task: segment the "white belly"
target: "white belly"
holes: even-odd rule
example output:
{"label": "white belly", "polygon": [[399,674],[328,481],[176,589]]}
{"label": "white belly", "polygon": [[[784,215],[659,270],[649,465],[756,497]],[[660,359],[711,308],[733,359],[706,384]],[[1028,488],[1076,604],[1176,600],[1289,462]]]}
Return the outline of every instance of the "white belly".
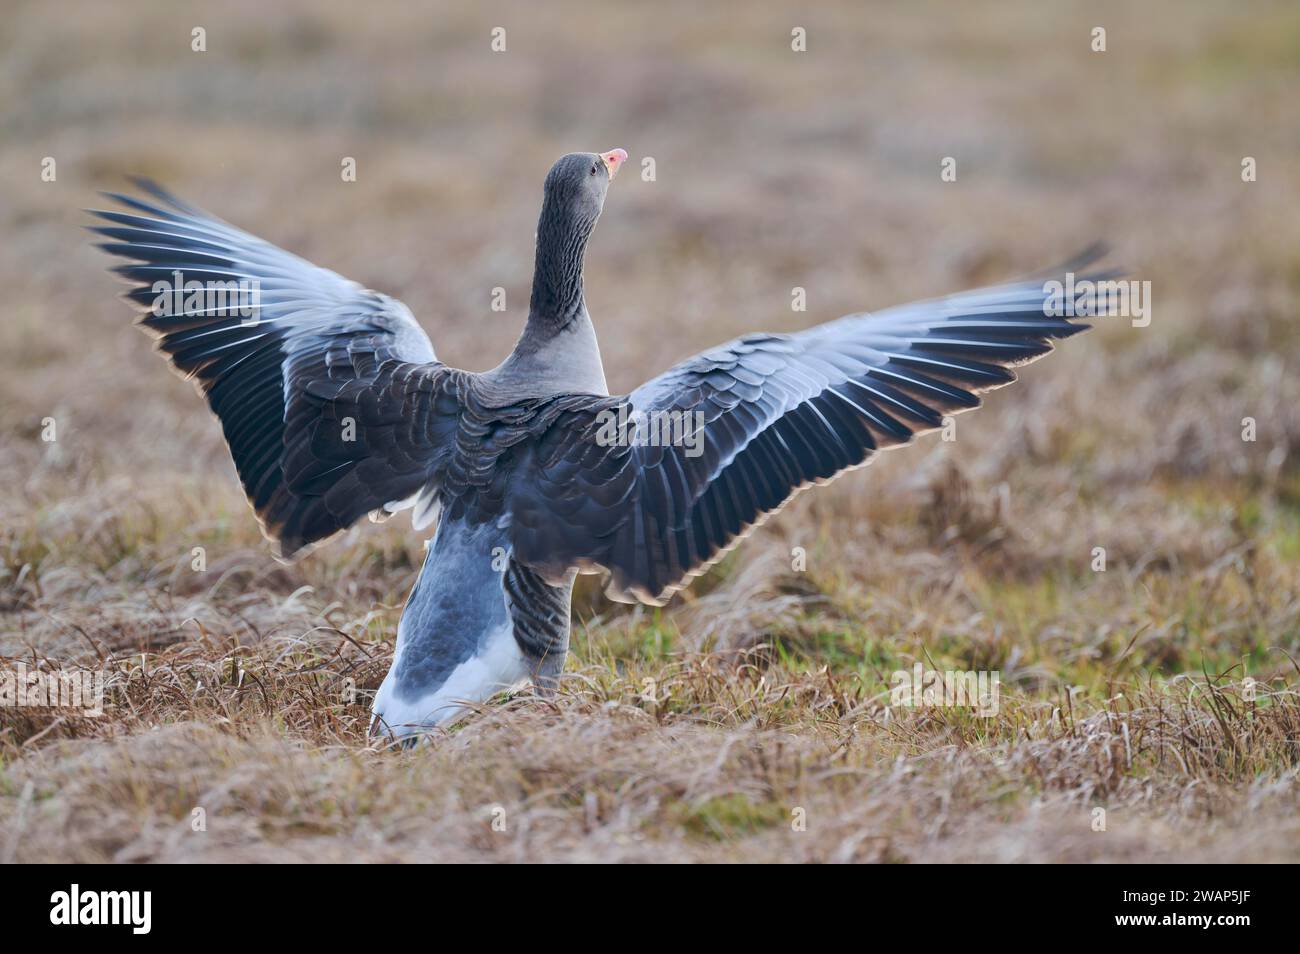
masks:
{"label": "white belly", "polygon": [[507,545],[503,532],[490,523],[471,527],[456,521],[441,521],[399,623],[393,664],[376,696],[371,730],[381,735],[410,736],[430,727],[448,723],[464,713],[468,704],[480,703],[528,678],[530,671],[514,631],[503,588],[503,577],[493,553]]}
{"label": "white belly", "polygon": [[530,672],[511,628],[505,627],[491,632],[483,652],[456,666],[440,687],[424,696],[413,699],[401,699],[394,689],[403,641],[399,636],[399,649],[393,665],[376,695],[371,731],[381,736],[391,735],[399,739],[414,735],[433,726],[448,724],[469,710],[469,705],[483,702],[499,692],[515,687],[529,679]]}

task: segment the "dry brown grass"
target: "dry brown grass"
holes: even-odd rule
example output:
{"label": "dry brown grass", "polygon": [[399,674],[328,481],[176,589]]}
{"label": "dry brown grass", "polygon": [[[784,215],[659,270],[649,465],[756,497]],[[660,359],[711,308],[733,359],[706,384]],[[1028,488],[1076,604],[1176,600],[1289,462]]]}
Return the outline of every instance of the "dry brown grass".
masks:
{"label": "dry brown grass", "polygon": [[[0,36],[0,223],[10,238],[0,259],[0,654],[9,665],[105,668],[112,706],[102,720],[0,707],[0,860],[1295,860],[1300,859],[1297,764],[1300,753],[1300,381],[1298,355],[1300,15],[1288,4],[999,5],[958,13],[927,5],[747,5],[745,17],[695,4],[423,11],[410,4],[227,4],[199,13],[161,2],[129,10],[91,3],[19,5]],[[561,151],[618,146],[658,159],[658,182],[619,178],[589,258],[588,290],[613,388],[628,389],[680,357],[746,330],[787,328],[1032,270],[1103,236],[1156,295],[1150,328],[1113,321],[1064,347],[959,423],[956,443],[928,440],[801,499],[665,612],[614,607],[583,585],[570,677],[555,700],[514,697],[415,751],[388,751],[365,740],[367,694],[381,680],[421,546],[400,519],[355,531],[292,567],[273,563],[240,496],[217,429],[190,391],[152,356],[79,228],[81,209],[130,171],[148,174],[265,237],[406,300],[448,362],[487,368],[509,348],[522,320],[541,174]],[[936,669],[997,669],[1003,678],[999,714],[888,706],[889,674],[919,661]],[[939,183],[938,157],[958,157],[958,183]],[[488,53],[488,30],[506,26],[510,53]],[[1088,30],[1106,24],[1110,51],[1089,53]],[[809,28],[809,53],[787,51],[794,24]],[[809,312],[789,312],[790,286],[809,289]],[[189,52],[189,29],[207,26],[209,53]],[[358,157],[359,182],[339,182],[342,155]],[[495,285],[507,287],[509,316],[488,311]],[[1259,159],[1259,182],[1240,182],[1241,156]],[[58,182],[39,182],[44,155],[58,159]],[[57,420],[58,442],[39,439],[44,417]],[[1107,548],[1107,572],[1090,570],[1095,546]],[[1258,441],[1241,441],[1242,418],[1256,419]]]}
{"label": "dry brown grass", "polygon": [[[664,663],[579,667],[553,702],[525,696],[497,705],[417,751],[395,752],[365,745],[365,706],[345,704],[344,672],[364,683],[380,663],[349,642],[260,641],[254,650],[218,655],[181,644],[152,658],[148,671],[124,664],[111,678],[118,709],[109,724],[88,726],[31,716],[7,717],[6,853],[21,860],[129,861],[306,860],[1003,860],[1285,860],[1293,857],[1298,797],[1284,767],[1293,768],[1300,710],[1293,690],[1264,686],[1248,704],[1230,680],[1175,680],[1168,685],[1117,692],[1102,706],[1079,698],[1031,699],[1017,692],[992,721],[958,710],[893,709],[859,681],[830,671],[790,672],[760,652],[736,658],[692,654]],[[1095,808],[1107,809],[1105,833],[1092,831]],[[192,830],[196,807],[207,815],[206,832]]]}

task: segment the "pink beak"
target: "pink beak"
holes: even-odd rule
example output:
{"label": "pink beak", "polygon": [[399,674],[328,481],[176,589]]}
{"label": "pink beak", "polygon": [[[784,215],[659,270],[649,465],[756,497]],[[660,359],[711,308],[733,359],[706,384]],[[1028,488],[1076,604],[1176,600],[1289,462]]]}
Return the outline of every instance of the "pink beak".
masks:
{"label": "pink beak", "polygon": [[628,158],[628,154],[623,148],[616,148],[599,156],[607,168],[609,177],[611,181],[615,178],[616,174]]}

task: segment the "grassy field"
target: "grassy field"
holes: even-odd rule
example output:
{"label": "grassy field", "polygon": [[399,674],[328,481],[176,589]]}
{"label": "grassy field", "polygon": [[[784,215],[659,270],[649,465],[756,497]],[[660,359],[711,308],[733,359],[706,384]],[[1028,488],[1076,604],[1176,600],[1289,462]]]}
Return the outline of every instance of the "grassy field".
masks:
{"label": "grassy field", "polygon": [[[109,705],[102,719],[51,709],[0,707],[0,861],[540,860],[947,861],[1300,861],[1300,331],[1300,121],[1300,10],[1292,3],[745,4],[745,13],[693,3],[444,6],[398,3],[42,4],[11,4],[0,40],[0,283],[0,656],[6,666],[105,670]],[[286,248],[407,302],[449,364],[484,370],[505,355],[524,321],[542,176],[561,152],[617,147],[655,160],[656,178],[619,177],[588,255],[587,290],[613,390],[628,390],[678,359],[747,330],[780,330],[1034,272],[1101,238],[1153,295],[1149,326],[1114,319],[1066,344],[958,423],[955,442],[930,437],[803,497],[663,611],[608,604],[591,577],[580,581],[569,675],[555,699],[505,699],[416,751],[390,751],[366,740],[369,699],[391,660],[396,623],[424,544],[404,518],[357,528],[295,565],[275,563],[241,495],[216,422],[152,353],[81,227],[96,194],[139,172]],[[997,670],[1001,679],[998,713],[890,705],[891,673],[920,664],[934,670]],[[791,311],[791,287],[807,288],[808,311]],[[957,159],[957,181],[940,181],[942,157]],[[342,157],[356,159],[357,182],[341,181]],[[793,28],[807,29],[807,52],[791,51]],[[507,289],[507,313],[490,310],[496,286]],[[1090,49],[1095,26],[1106,27],[1107,51]]]}

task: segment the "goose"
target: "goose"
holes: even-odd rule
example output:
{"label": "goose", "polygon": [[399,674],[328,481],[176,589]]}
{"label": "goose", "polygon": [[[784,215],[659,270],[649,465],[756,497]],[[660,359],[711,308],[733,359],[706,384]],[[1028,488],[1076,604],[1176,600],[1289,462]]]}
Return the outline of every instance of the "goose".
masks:
{"label": "goose", "polygon": [[[410,508],[415,530],[436,526],[398,625],[393,662],[373,701],[371,733],[407,743],[452,722],[503,690],[531,682],[543,692],[554,690],[566,661],[575,575],[601,572],[611,600],[662,605],[803,489],[832,479],[982,403],[979,394],[1015,381],[1014,370],[1088,327],[1045,305],[1044,282],[1028,279],[834,320],[796,333],[751,333],[684,360],[627,394],[610,396],[582,281],[585,253],[610,185],[629,158],[624,149],[560,157],[545,178],[528,318],[512,352],[490,372],[472,373],[444,364],[407,306],[281,249],[188,204],[146,178],[132,180],[143,195],[102,193],[127,211],[93,211],[99,248],[127,262],[111,269],[132,286],[124,297],[145,311],[138,321],[178,373],[193,382],[219,421],[244,490],[265,535],[288,560],[370,515],[379,518]],[[1089,266],[1101,253],[1093,249],[1077,261]]]}

